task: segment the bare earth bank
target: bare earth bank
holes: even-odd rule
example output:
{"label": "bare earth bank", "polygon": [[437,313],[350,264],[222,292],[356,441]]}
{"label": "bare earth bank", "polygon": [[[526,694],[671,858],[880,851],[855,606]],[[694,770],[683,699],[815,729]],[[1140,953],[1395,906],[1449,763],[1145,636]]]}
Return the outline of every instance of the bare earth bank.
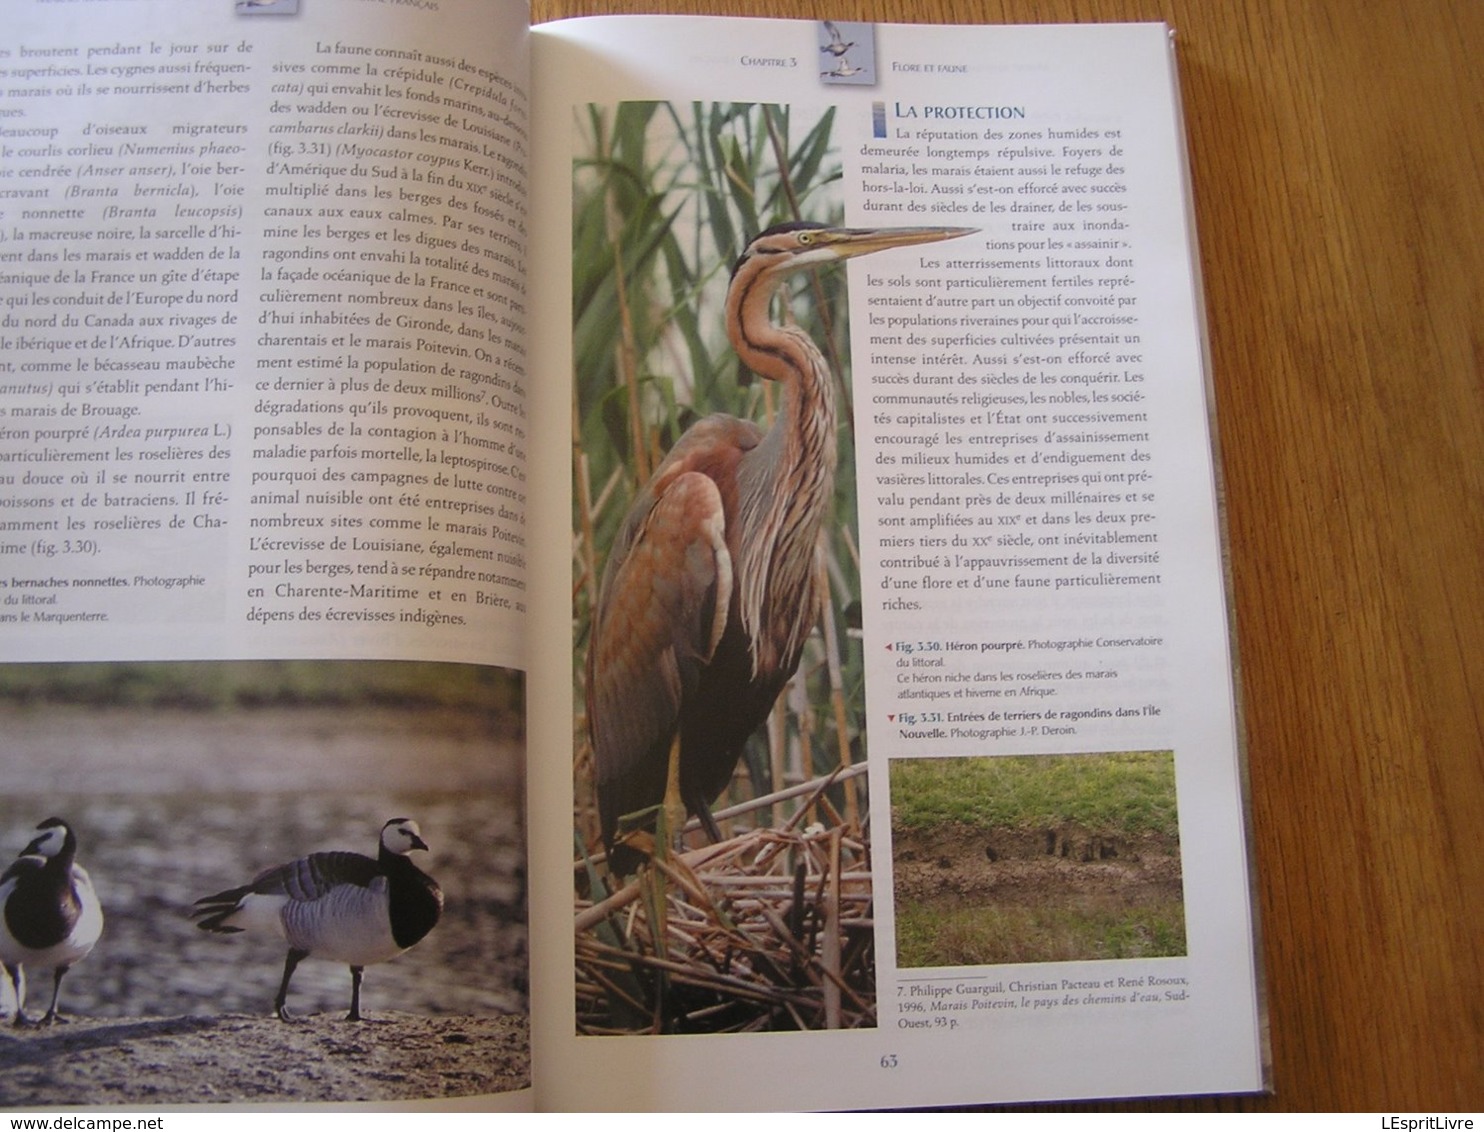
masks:
{"label": "bare earth bank", "polygon": [[270,1017],[236,1015],[114,1019],[74,1019],[66,1024],[34,1029],[5,1026],[0,1031],[0,1105],[15,1107],[194,1103],[402,1101],[499,1093],[529,1086],[528,1020],[524,1015],[432,1017],[389,1012],[352,1024],[340,1014],[313,1014],[288,1025]]}

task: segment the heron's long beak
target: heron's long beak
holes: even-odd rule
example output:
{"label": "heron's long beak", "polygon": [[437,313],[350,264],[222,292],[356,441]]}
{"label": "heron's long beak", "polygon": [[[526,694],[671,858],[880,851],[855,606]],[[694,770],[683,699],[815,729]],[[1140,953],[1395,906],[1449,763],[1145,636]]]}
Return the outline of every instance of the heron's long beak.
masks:
{"label": "heron's long beak", "polygon": [[891,248],[948,240],[977,233],[980,229],[963,227],[901,227],[865,229],[845,228],[828,229],[826,234],[827,242],[840,258],[849,258]]}

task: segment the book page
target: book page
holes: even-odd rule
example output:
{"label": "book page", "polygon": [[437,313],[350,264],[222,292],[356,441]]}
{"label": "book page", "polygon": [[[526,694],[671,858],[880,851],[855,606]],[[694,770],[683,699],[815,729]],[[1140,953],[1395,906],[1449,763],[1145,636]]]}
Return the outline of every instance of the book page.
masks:
{"label": "book page", "polygon": [[[1239,743],[1195,251],[1169,33],[1161,25],[935,28],[792,22],[629,19],[555,23],[534,33],[539,133],[537,260],[573,266],[535,280],[537,370],[573,379],[535,392],[534,427],[575,438],[536,454],[533,544],[554,553],[532,582],[536,633],[574,641],[533,667],[533,739],[549,757],[533,777],[533,805],[574,819],[536,832],[539,1055],[561,1086],[543,1105],[649,1108],[846,1108],[1259,1090],[1265,1081]],[[799,270],[771,306],[757,294],[786,258],[840,259],[838,248],[861,262]],[[671,840],[679,806],[720,826]]]}
{"label": "book page", "polygon": [[90,3],[88,25],[60,18],[72,5],[24,3],[6,36],[3,134],[0,350],[4,353],[3,473],[6,478],[4,626],[21,626],[30,656],[279,655],[323,648],[520,664],[524,578],[526,99],[521,7],[443,3],[427,9],[343,0],[342,4],[244,3],[196,7],[160,2]]}
{"label": "book page", "polygon": [[[60,984],[60,1009],[76,1017],[66,1057],[45,1054],[45,1029],[19,1029],[6,1050],[6,1103],[20,1105],[425,1100],[528,1104],[530,1075],[525,887],[526,253],[529,78],[525,5],[453,0],[94,0],[76,3],[29,0],[11,6],[0,39],[0,652],[0,726],[6,734],[0,853],[23,852],[49,814],[65,819],[103,907],[103,931]],[[296,860],[298,882],[276,921],[240,936],[248,883]],[[5,952],[30,979],[0,992],[0,1013],[42,1017],[51,956]],[[159,1056],[124,1058],[119,1027],[149,1039]],[[347,1039],[337,1054],[319,1041],[331,1029]]]}

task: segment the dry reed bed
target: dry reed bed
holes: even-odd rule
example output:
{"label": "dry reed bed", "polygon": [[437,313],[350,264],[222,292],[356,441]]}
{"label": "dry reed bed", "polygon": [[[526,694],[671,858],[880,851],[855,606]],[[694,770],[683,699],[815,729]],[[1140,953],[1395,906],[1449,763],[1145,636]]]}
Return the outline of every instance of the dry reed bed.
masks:
{"label": "dry reed bed", "polygon": [[857,831],[843,825],[754,829],[722,842],[645,864],[634,879],[596,902],[579,899],[576,918],[577,1015],[579,1031],[590,1034],[727,1032],[868,1028],[876,1025],[875,976],[869,846]]}

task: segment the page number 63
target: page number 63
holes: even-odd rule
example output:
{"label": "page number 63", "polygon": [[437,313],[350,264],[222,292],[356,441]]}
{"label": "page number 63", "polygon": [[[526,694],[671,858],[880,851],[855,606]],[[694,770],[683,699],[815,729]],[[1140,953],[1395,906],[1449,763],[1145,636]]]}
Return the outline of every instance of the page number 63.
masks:
{"label": "page number 63", "polygon": [[883,1069],[894,1069],[898,1067],[898,1055],[894,1053],[883,1054],[880,1060],[880,1067]]}

